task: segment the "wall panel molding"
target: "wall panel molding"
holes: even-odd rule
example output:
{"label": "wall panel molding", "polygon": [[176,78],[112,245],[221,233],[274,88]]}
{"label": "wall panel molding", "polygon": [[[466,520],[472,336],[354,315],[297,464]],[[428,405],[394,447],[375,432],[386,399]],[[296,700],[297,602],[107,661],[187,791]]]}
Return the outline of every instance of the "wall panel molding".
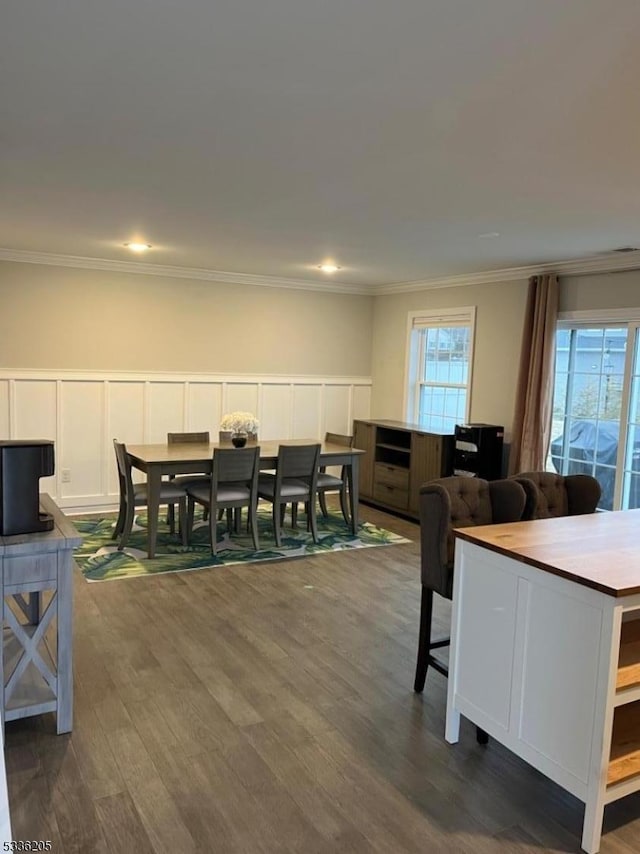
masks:
{"label": "wall panel molding", "polygon": [[[327,430],[350,433],[353,419],[370,417],[371,377],[138,372],[98,372],[75,370],[20,370],[0,369],[0,382],[7,392],[0,394],[0,438],[17,439],[35,438],[54,439],[56,456],[55,475],[40,482],[66,512],[99,512],[117,505],[117,484],[112,438],[131,444],[162,441],[168,429],[178,431],[209,430],[213,437],[217,434],[220,418],[230,407],[254,411],[260,421],[268,413],[259,433],[263,439],[317,438]],[[295,417],[296,404],[303,406],[313,418]],[[63,481],[63,471],[69,478]]]}

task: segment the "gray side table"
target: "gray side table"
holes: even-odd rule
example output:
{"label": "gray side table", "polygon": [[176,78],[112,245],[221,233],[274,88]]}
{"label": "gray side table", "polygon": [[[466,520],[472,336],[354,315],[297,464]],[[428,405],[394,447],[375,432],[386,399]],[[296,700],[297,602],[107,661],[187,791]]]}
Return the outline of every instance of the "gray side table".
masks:
{"label": "gray side table", "polygon": [[73,716],[72,630],[73,620],[73,550],[81,544],[82,539],[73,525],[47,494],[40,494],[41,510],[54,516],[54,527],[51,531],[0,538],[1,596],[3,615],[3,650],[0,681],[2,722],[36,715],[52,711],[56,713],[58,734],[71,732]]}

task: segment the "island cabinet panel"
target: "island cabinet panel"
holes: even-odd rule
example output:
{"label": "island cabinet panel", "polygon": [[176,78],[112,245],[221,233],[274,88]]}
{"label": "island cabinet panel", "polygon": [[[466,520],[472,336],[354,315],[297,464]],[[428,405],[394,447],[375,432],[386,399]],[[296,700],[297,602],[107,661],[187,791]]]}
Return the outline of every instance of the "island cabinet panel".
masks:
{"label": "island cabinet panel", "polygon": [[454,435],[431,433],[421,430],[415,425],[393,421],[369,421],[355,420],[354,425],[354,445],[366,452],[360,463],[360,494],[363,499],[383,509],[398,511],[417,520],[419,513],[418,499],[420,485],[425,482],[451,474],[454,440]]}
{"label": "island cabinet panel", "polygon": [[640,553],[637,547],[640,509],[457,529],[456,534],[446,728],[446,740],[457,743],[461,715],[585,803],[582,848],[589,854],[599,852],[605,806],[640,791]]}

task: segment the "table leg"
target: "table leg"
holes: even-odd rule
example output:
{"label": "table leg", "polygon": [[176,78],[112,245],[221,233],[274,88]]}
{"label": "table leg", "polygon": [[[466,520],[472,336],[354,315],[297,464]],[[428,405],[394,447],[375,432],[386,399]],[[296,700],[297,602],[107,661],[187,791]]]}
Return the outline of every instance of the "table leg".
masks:
{"label": "table leg", "polygon": [[56,722],[58,734],[71,732],[73,721],[73,664],[72,659],[73,625],[73,566],[72,553],[68,551],[61,551],[58,555],[57,587],[57,696]]}
{"label": "table leg", "polygon": [[148,557],[151,559],[155,557],[155,552],[157,536],[160,491],[161,485],[161,471],[159,466],[149,465],[147,473],[148,527]]}
{"label": "table leg", "polygon": [[351,462],[347,469],[349,484],[349,492],[350,508],[352,524],[352,532],[355,536],[358,532],[359,520],[358,514],[359,512],[359,456],[355,455],[351,457]]}

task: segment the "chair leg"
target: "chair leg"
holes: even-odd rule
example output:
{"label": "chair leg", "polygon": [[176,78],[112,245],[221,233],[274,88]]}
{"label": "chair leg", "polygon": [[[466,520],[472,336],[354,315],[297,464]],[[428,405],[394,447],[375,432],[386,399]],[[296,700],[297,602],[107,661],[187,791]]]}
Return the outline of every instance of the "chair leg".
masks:
{"label": "chair leg", "polygon": [[321,510],[322,514],[325,519],[329,516],[326,501],[326,495],[324,491],[318,491],[318,500]]}
{"label": "chair leg", "polygon": [[297,527],[298,503],[295,500],[292,504],[291,513],[292,525],[293,529]]}
{"label": "chair leg", "polygon": [[274,501],[272,513],[275,543],[277,547],[281,547],[281,518],[284,505],[280,505],[275,502]]}
{"label": "chair leg", "polygon": [[173,504],[169,504],[168,506],[167,521],[169,526],[170,532],[173,535],[175,532],[175,508]]}
{"label": "chair leg", "polygon": [[255,552],[259,550],[259,541],[256,508],[252,507],[249,507],[248,516],[248,525],[250,524],[254,548]]}
{"label": "chair leg", "polygon": [[179,504],[179,524],[181,536],[181,541],[183,546],[186,547],[189,541],[188,537],[189,535],[189,531],[187,523],[187,504],[186,497],[180,499]]}
{"label": "chair leg", "polygon": [[349,526],[351,525],[351,520],[348,505],[349,504],[348,500],[346,484],[345,482],[341,489],[339,494],[341,510],[343,516],[346,524]]}
{"label": "chair leg", "polygon": [[[218,513],[210,512],[209,519],[210,540],[212,555],[216,556],[217,552],[217,523],[221,514],[224,515],[223,510]],[[231,509],[227,508],[227,514],[231,513]]]}
{"label": "chair leg", "polygon": [[488,744],[489,739],[489,735],[483,730],[479,727],[476,727],[476,739],[478,744],[484,745]]}
{"label": "chair leg", "polygon": [[310,499],[306,504],[308,520],[312,536],[313,542],[318,543],[318,538],[316,514],[316,503],[314,497],[310,495]]}
{"label": "chair leg", "polygon": [[119,513],[114,529],[112,533],[112,539],[117,539],[121,534],[123,529],[124,523],[126,516],[126,506],[125,502],[121,500],[119,509]]}
{"label": "chair leg", "polygon": [[423,691],[425,683],[429,661],[429,652],[433,605],[433,591],[423,586],[422,586],[418,653],[414,685],[414,691],[419,694]]}
{"label": "chair leg", "polygon": [[193,497],[189,495],[188,498],[186,527],[187,525],[187,537],[190,542],[193,532],[194,515],[195,503]]}
{"label": "chair leg", "polygon": [[133,504],[127,506],[121,537],[118,546],[118,550],[123,550],[127,543],[132,529],[135,512],[135,508]]}

